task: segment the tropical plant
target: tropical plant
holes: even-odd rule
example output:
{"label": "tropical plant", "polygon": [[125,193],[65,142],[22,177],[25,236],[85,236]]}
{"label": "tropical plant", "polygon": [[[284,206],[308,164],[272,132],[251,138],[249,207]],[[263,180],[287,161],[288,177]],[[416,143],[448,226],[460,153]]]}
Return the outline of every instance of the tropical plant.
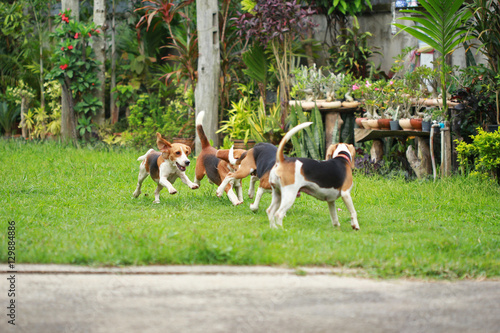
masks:
{"label": "tropical plant", "polygon": [[307,116],[300,106],[295,105],[291,107],[289,118],[289,123],[291,128],[299,124],[309,121],[313,123],[311,126],[307,127],[300,133],[292,137],[292,141],[294,149],[293,154],[298,157],[303,157],[312,158],[318,160],[323,160],[326,151],[325,148],[325,136],[322,118],[319,110],[316,106]]}
{"label": "tropical plant", "polygon": [[[469,5],[469,9],[473,14],[469,23],[469,28],[471,32],[471,35],[481,42],[481,45],[477,49],[486,56],[491,69],[496,74],[492,77],[500,76],[500,5],[498,1],[490,0],[475,0]],[[500,91],[500,80],[495,80],[493,83],[496,99],[496,123],[500,125],[500,103],[499,99]]]}
{"label": "tropical plant", "polygon": [[[102,102],[98,101],[93,101],[94,90],[98,88],[101,83],[97,76],[99,63],[95,59],[94,51],[89,45],[91,39],[93,34],[98,34],[101,32],[92,23],[88,25],[72,20],[68,11],[59,14],[58,19],[59,26],[51,36],[57,40],[56,49],[53,55],[53,62],[55,66],[52,69],[47,75],[47,80],[56,80],[60,83],[68,101],[70,125],[70,133],[69,138],[74,141],[77,137],[76,128],[77,112],[86,114],[88,112],[95,113],[96,107],[102,107]],[[81,117],[88,118],[82,115]]]}
{"label": "tropical plant", "polygon": [[284,133],[281,127],[281,114],[280,105],[277,103],[272,105],[266,109],[266,106],[263,98],[261,96],[256,112],[253,112],[248,120],[249,120],[251,126],[250,137],[257,142],[269,142],[276,145],[279,143]]}
{"label": "tropical plant", "polygon": [[228,110],[228,119],[223,121],[219,129],[216,133],[221,133],[226,134],[232,140],[244,140],[245,144],[250,139],[250,135],[252,128],[250,120],[252,116],[252,111],[254,108],[249,98],[245,96],[240,99],[238,102],[231,102],[232,108]]}
{"label": "tropical plant", "polygon": [[378,47],[370,46],[368,44],[368,39],[373,35],[369,32],[362,32],[357,18],[355,15],[353,18],[352,28],[347,28],[343,29],[343,34],[338,36],[337,38],[342,41],[339,47],[330,49],[331,62],[334,68],[337,73],[349,73],[358,78],[364,78],[373,77],[376,70],[374,63],[369,59],[375,54],[381,54],[378,50],[377,52]]}
{"label": "tropical plant", "polygon": [[448,69],[446,63],[446,57],[454,51],[461,44],[468,40],[472,39],[473,35],[467,35],[467,31],[465,24],[472,14],[466,7],[463,7],[465,0],[420,0],[419,3],[425,10],[412,9],[402,10],[402,12],[416,15],[397,18],[399,19],[412,21],[419,24],[414,26],[408,26],[398,23],[394,24],[401,29],[398,33],[405,31],[414,37],[428,44],[441,54],[439,59],[441,91],[444,111],[448,115],[447,94],[449,87],[449,78]]}
{"label": "tropical plant", "polygon": [[264,101],[264,106],[266,103],[266,89],[269,77],[269,63],[265,53],[265,51],[261,44],[255,44],[248,50],[242,54],[242,59],[247,67],[244,71],[244,73],[254,80],[255,80],[258,86],[260,94]]}
{"label": "tropical plant", "polygon": [[12,105],[5,101],[0,101],[0,125],[3,129],[6,136],[10,136],[14,123],[18,120],[20,112],[20,106]]}
{"label": "tropical plant", "polygon": [[288,109],[288,102],[290,99],[290,74],[293,54],[292,51],[292,43],[305,30],[314,25],[311,16],[316,12],[310,8],[305,9],[295,0],[289,2],[282,0],[259,0],[256,4],[252,11],[242,14],[234,20],[239,28],[239,35],[246,38],[247,41],[253,38],[264,47],[270,46],[276,62],[275,65],[277,72],[280,85],[282,117],[282,126],[284,126],[284,122]]}

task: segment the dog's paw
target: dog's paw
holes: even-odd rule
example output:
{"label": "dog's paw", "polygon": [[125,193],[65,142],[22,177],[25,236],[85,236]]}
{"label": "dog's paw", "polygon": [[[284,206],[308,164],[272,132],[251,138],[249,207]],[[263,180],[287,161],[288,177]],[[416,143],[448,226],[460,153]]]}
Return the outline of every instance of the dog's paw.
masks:
{"label": "dog's paw", "polygon": [[142,193],[140,191],[136,191],[133,193],[133,197],[136,198]]}
{"label": "dog's paw", "polygon": [[153,203],[158,204],[160,203],[160,200],[154,200]]}
{"label": "dog's paw", "polygon": [[250,204],[250,210],[254,212],[258,210],[258,205],[252,204]]}
{"label": "dog's paw", "polygon": [[190,189],[198,189],[199,187],[199,185],[194,183],[188,187],[192,188]]}
{"label": "dog's paw", "polygon": [[223,189],[219,189],[219,187],[216,191],[216,193],[217,197],[221,197],[223,195],[224,191]]}
{"label": "dog's paw", "polygon": [[169,193],[173,195],[177,193],[177,190],[175,189],[171,189],[173,190],[169,190]]}

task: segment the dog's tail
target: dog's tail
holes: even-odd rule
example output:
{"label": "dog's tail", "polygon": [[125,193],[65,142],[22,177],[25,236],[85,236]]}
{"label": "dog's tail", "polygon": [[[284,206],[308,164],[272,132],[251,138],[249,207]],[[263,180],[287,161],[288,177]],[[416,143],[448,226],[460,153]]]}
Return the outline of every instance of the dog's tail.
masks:
{"label": "dog's tail", "polygon": [[196,127],[198,135],[199,138],[201,143],[202,149],[206,148],[206,147],[210,146],[210,143],[204,131],[203,126],[202,126],[205,113],[205,111],[200,111],[196,119]]}
{"label": "dog's tail", "polygon": [[154,149],[149,149],[147,153],[141,156],[136,160],[138,161],[142,161],[146,159],[147,155],[149,155],[152,151],[153,153]]}
{"label": "dog's tail", "polygon": [[299,131],[311,125],[313,123],[311,122],[306,122],[296,126],[287,132],[285,136],[282,139],[278,147],[278,149],[276,153],[276,162],[281,164],[284,160],[284,149],[285,145],[291,138],[291,137]]}

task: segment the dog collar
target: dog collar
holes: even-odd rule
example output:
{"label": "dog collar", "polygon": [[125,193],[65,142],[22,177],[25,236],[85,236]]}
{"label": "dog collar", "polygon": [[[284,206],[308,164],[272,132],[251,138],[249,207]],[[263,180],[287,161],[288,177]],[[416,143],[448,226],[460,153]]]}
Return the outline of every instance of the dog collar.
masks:
{"label": "dog collar", "polygon": [[340,152],[337,156],[337,157],[341,157],[345,159],[350,163],[351,162],[351,158],[345,153],[344,152]]}

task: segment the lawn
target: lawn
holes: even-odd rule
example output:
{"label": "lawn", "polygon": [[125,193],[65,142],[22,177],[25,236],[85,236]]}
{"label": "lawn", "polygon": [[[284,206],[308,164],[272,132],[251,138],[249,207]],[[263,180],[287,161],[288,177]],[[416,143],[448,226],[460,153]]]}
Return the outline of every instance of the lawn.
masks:
{"label": "lawn", "polygon": [[[135,159],[144,153],[131,150],[84,147],[78,149],[53,143],[29,143],[0,140],[0,216],[0,262],[7,262],[7,233],[9,221],[16,221],[16,263],[60,263],[88,265],[209,264],[247,265],[328,266],[355,268],[372,277],[390,278],[403,277],[428,278],[500,278],[500,188],[496,183],[456,177],[436,181],[409,181],[356,175],[353,199],[361,229],[358,233],[351,229],[348,212],[342,201],[338,201],[340,229],[332,228],[326,204],[306,195],[300,196],[285,218],[283,229],[270,229],[265,210],[270,202],[270,195],[264,195],[259,212],[250,211],[246,191],[249,182],[244,183],[245,203],[234,208],[226,197],[218,198],[215,194],[216,187],[204,179],[200,189],[192,190],[177,180],[175,184],[179,194],[171,195],[163,189],[160,204],[153,204],[155,183],[149,179],[144,182],[143,195],[136,199],[131,197],[136,185],[139,162]],[[187,171],[191,180],[194,175],[194,164]]]}

